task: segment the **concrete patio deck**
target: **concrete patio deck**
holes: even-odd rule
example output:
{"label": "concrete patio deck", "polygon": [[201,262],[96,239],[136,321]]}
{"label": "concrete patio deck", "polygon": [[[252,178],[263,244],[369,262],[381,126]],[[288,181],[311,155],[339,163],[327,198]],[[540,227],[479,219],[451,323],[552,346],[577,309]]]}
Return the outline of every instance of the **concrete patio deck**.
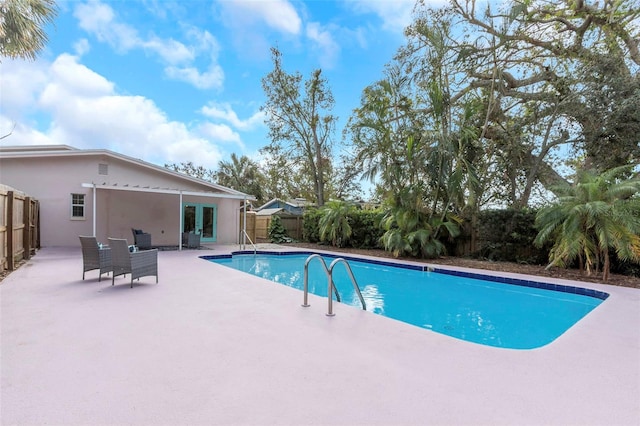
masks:
{"label": "concrete patio deck", "polygon": [[579,286],[606,291],[612,296],[554,342],[536,350],[507,350],[468,343],[341,304],[335,304],[336,317],[325,317],[326,299],[310,295],[311,308],[301,308],[302,292],[197,258],[201,255],[218,254],[238,248],[216,246],[212,250],[159,252],[159,285],[153,277],[142,278],[132,289],[122,276],[112,288],[110,277],[99,283],[95,270],[83,282],[80,248],[46,248],[0,283],[0,365],[1,369],[0,420],[2,425],[120,425],[378,425],[465,425],[639,425],[640,417],[640,290],[585,283]]}

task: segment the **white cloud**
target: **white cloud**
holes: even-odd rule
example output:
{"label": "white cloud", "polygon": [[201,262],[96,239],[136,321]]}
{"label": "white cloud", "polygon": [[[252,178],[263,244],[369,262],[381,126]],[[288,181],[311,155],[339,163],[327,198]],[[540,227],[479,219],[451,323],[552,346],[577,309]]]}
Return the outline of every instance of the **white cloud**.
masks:
{"label": "white cloud", "polygon": [[260,111],[256,112],[252,116],[245,120],[241,120],[228,103],[216,103],[212,102],[205,106],[201,109],[201,113],[209,118],[218,119],[228,122],[234,127],[240,130],[251,130],[260,125],[264,122],[264,113]]}
{"label": "white cloud", "polygon": [[83,38],[79,40],[73,45],[76,55],[80,57],[90,51],[90,44],[88,40],[84,38]]}
{"label": "white cloud", "polygon": [[239,0],[235,1],[223,0],[216,0],[217,17],[221,24],[227,28],[239,56],[253,60],[262,61],[269,58],[269,49],[273,44],[272,37],[276,37],[282,41],[297,41],[303,30],[302,18],[289,0]]}
{"label": "white cloud", "polygon": [[77,5],[74,11],[74,15],[79,21],[80,27],[86,31],[95,33],[103,41],[108,35],[113,33],[108,28],[114,19],[114,13],[111,7],[96,0],[91,0],[87,3],[81,3]]}
{"label": "white cloud", "polygon": [[[353,10],[358,13],[364,14],[371,13],[376,14],[382,21],[384,30],[393,32],[402,33],[405,27],[411,23],[412,13],[416,0],[348,0],[344,2]],[[431,2],[437,5],[445,3],[445,0],[438,0]]]}
{"label": "white cloud", "polygon": [[[117,93],[114,84],[79,62],[77,57],[63,53],[52,63],[39,62],[35,64],[7,60],[11,73],[3,71],[2,90],[8,80],[22,89],[27,87],[32,99],[38,99],[29,104],[18,102],[12,104],[11,110],[3,110],[0,119],[0,130],[11,130],[13,123],[17,123],[16,128],[11,136],[4,141],[13,145],[46,144],[65,144],[81,148],[106,148],[137,158],[141,158],[157,164],[197,160],[197,164],[214,169],[223,156],[218,143],[227,141],[228,137],[221,132],[210,134],[220,138],[206,137],[197,129],[192,131],[184,123],[170,120],[162,110],[151,100],[141,96],[128,96]],[[24,119],[32,114],[34,105],[38,107],[38,116],[48,116],[49,127],[45,129]],[[39,84],[29,86],[30,76],[39,76]]]}
{"label": "white cloud", "polygon": [[[58,88],[63,88],[75,97],[81,97],[86,98],[104,96],[113,93],[114,89],[114,84],[102,76],[94,72],[85,66],[78,63],[77,57],[66,54],[62,54],[52,63],[49,69],[51,79],[56,84],[49,83],[42,92],[41,98],[41,102],[47,103],[48,93],[54,91]],[[54,95],[54,101],[59,101],[56,95]]]}
{"label": "white cloud", "polygon": [[170,163],[192,162],[197,165],[205,167],[207,169],[217,169],[218,163],[223,159],[223,154],[217,146],[210,144],[207,140],[200,138],[188,138],[171,145],[167,147],[166,152],[167,158],[170,158],[165,162]]}
{"label": "white cloud", "polygon": [[50,145],[56,143],[48,135],[35,129],[24,123],[13,121],[4,115],[0,115],[0,136],[5,138],[1,141],[6,145]]}
{"label": "white cloud", "polygon": [[240,137],[238,133],[234,131],[227,125],[223,124],[207,123],[203,123],[199,128],[200,133],[205,137],[212,138],[218,141],[222,142],[233,143],[239,146],[243,150],[246,148]]}
{"label": "white cloud", "polygon": [[[186,38],[194,43],[188,45],[172,38],[164,39],[152,34],[145,38],[140,37],[136,28],[119,21],[110,5],[102,3],[98,0],[91,0],[87,3],[77,4],[73,15],[78,19],[80,27],[94,36],[100,41],[106,43],[118,52],[123,54],[135,49],[140,49],[157,55],[165,65],[165,73],[168,77],[191,84],[199,89],[221,88],[224,80],[224,72],[217,62],[219,51],[219,44],[211,33],[191,26],[186,33]],[[209,64],[205,72],[200,70],[193,64],[198,56],[203,56]]]}
{"label": "white cloud", "polygon": [[200,72],[196,67],[174,67],[172,66],[165,68],[165,74],[169,77],[176,80],[187,82],[197,88],[202,89],[221,88],[223,85],[224,77],[224,73],[221,67],[217,65],[213,65],[210,69],[204,72]]}
{"label": "white cloud", "polygon": [[43,69],[41,60],[33,62],[18,60],[3,60],[0,64],[0,86],[1,106],[0,110],[4,114],[14,115],[18,114],[22,111],[30,108],[35,104],[39,93],[47,83],[48,78],[47,71]]}
{"label": "white cloud", "polygon": [[89,33],[95,35],[99,41],[105,42],[118,51],[125,53],[143,43],[137,36],[137,31],[133,28],[124,24],[117,22],[115,16],[113,9],[108,5],[96,0],[91,0],[87,3],[79,3],[74,10],[74,16],[78,19],[80,27]]}
{"label": "white cloud", "polygon": [[334,40],[331,34],[327,28],[322,26],[316,22],[309,22],[306,27],[306,35],[320,52],[319,58],[318,59],[322,68],[333,68],[336,62],[340,52],[340,46]]}
{"label": "white cloud", "polygon": [[182,43],[172,39],[166,39],[168,40],[161,39],[156,36],[151,36],[148,40],[139,42],[139,45],[145,49],[156,53],[165,61],[170,64],[177,64],[189,62],[194,59],[194,52]]}
{"label": "white cloud", "polygon": [[247,0],[231,1],[223,0],[219,2],[225,13],[226,19],[230,19],[235,22],[230,22],[231,26],[240,26],[248,23],[263,22],[269,27],[281,33],[297,35],[301,32],[302,25],[302,21],[296,10],[290,2],[286,0],[277,0],[263,1]]}
{"label": "white cloud", "polygon": [[219,44],[217,40],[209,31],[200,29],[195,27],[190,27],[187,31],[187,35],[189,39],[193,42],[194,47],[196,51],[203,54],[207,54],[213,58],[217,58],[219,53],[220,48]]}

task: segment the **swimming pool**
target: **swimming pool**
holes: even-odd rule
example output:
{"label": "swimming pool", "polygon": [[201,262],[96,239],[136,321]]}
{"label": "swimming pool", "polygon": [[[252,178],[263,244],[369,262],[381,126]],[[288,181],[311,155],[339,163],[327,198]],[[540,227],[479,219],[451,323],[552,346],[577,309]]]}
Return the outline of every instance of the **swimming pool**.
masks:
{"label": "swimming pool", "polygon": [[[531,349],[543,346],[556,339],[607,298],[609,294],[590,289],[439,269],[429,271],[427,267],[410,264],[400,265],[394,263],[340,256],[346,258],[358,283],[368,311],[463,340],[495,347],[518,349]],[[303,289],[304,263],[313,252],[269,252],[249,253],[239,252],[232,255],[202,256],[207,260],[298,289]],[[339,263],[334,269],[334,281],[343,303],[361,308],[360,300],[355,292],[345,267]],[[318,258],[309,262],[309,293],[327,297],[327,277]],[[337,257],[322,253],[327,265]]]}

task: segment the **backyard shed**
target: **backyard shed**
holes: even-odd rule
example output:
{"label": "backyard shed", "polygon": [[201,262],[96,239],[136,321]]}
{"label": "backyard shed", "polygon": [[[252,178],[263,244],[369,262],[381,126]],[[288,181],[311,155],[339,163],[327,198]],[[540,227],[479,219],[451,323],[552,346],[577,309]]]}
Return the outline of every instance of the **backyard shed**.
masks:
{"label": "backyard shed", "polygon": [[255,234],[257,239],[269,239],[268,231],[274,215],[279,216],[285,229],[289,237],[298,240],[302,239],[302,216],[299,214],[294,214],[282,208],[269,208],[260,210],[255,213]]}

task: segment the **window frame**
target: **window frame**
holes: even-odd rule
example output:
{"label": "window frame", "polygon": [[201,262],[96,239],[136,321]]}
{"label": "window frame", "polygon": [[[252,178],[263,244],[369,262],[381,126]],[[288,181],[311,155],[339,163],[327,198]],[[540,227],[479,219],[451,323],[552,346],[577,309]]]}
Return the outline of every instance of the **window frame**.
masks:
{"label": "window frame", "polygon": [[[78,193],[71,193],[70,214],[70,220],[86,220],[86,194]],[[82,216],[74,215],[76,208],[82,208]],[[77,202],[76,197],[80,197],[81,203]]]}

